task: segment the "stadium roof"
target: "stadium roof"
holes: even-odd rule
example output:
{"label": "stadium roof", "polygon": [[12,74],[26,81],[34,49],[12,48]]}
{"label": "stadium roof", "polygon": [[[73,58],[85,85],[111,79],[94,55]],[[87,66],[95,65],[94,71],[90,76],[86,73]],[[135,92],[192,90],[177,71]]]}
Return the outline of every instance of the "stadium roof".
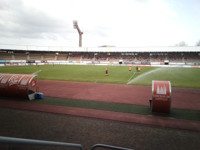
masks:
{"label": "stadium roof", "polygon": [[28,45],[30,46],[18,45],[0,45],[0,50],[15,51],[39,51],[64,52],[200,52],[200,46],[192,46],[178,47],[174,46],[164,47],[80,47],[74,47],[56,46],[34,46]]}

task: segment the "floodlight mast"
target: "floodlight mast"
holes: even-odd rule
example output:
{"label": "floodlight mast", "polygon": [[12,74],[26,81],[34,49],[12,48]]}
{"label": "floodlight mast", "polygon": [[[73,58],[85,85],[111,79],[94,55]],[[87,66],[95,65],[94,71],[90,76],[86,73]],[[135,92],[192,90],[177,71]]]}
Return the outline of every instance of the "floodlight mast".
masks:
{"label": "floodlight mast", "polygon": [[73,21],[74,29],[78,29],[77,30],[79,34],[79,47],[82,47],[82,35],[83,33],[80,29],[78,25],[78,22],[77,21]]}

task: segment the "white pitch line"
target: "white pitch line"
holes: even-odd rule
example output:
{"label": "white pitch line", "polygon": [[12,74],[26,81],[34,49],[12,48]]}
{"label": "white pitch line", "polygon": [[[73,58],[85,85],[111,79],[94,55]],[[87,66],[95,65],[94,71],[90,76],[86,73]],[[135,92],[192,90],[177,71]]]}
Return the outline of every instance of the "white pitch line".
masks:
{"label": "white pitch line", "polygon": [[37,71],[33,73],[32,74],[36,75],[43,70],[38,70],[40,71]]}
{"label": "white pitch line", "polygon": [[167,68],[161,67],[161,68],[157,68],[150,71],[144,73],[138,76],[132,80],[130,80],[127,84],[133,83],[133,81],[140,79],[152,73],[154,73],[158,71],[164,71],[162,70]]}
{"label": "white pitch line", "polygon": [[136,72],[133,73],[133,74],[127,82],[128,85],[129,82],[134,76]]}

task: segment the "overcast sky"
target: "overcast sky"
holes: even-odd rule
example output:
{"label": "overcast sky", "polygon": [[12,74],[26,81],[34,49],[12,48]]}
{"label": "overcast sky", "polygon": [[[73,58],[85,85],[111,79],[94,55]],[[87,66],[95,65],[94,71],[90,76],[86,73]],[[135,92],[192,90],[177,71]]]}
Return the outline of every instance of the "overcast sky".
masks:
{"label": "overcast sky", "polygon": [[78,47],[78,33],[73,27],[73,20],[77,20],[80,28],[83,32],[83,47],[95,47],[105,45],[113,45],[119,47],[153,46],[173,46],[181,41],[185,41],[188,46],[194,46],[199,39],[200,41],[200,0],[0,0],[0,44],[34,45],[45,46],[67,46]]}

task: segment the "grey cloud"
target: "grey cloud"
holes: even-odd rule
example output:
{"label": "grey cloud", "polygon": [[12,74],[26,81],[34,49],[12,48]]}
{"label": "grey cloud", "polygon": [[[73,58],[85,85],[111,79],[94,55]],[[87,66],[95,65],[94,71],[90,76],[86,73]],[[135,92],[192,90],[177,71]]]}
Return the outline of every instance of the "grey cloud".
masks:
{"label": "grey cloud", "polygon": [[73,32],[73,28],[71,24],[70,25],[62,21],[55,18],[53,18],[42,12],[38,10],[33,8],[29,9],[25,8],[23,3],[21,2],[23,1],[15,0],[10,0],[6,1],[2,0],[4,1],[0,1],[0,32],[1,36],[9,37],[11,36],[17,38],[47,38],[55,40],[58,39],[55,37],[60,36],[65,39],[67,38],[66,34]]}

